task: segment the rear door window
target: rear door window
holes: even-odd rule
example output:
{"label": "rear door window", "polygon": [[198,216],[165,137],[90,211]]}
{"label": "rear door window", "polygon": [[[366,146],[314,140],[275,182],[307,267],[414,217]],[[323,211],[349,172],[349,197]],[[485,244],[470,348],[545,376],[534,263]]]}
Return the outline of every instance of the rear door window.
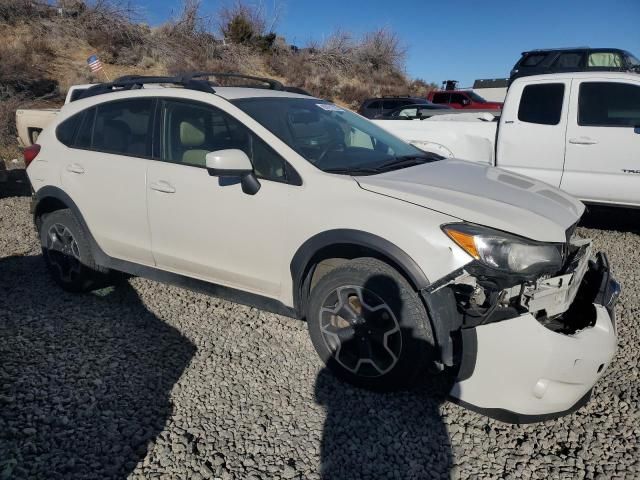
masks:
{"label": "rear door window", "polygon": [[528,85],[523,89],[518,112],[518,119],[524,122],[548,125],[556,125],[560,122],[563,103],[565,86],[561,83],[550,83],[548,84],[538,84]]}
{"label": "rear door window", "polygon": [[585,126],[632,127],[640,125],[640,86],[631,84],[610,82],[585,82],[580,85],[578,105],[578,125]]}
{"label": "rear door window", "polygon": [[110,102],[98,105],[96,109],[95,118],[93,122],[93,134],[91,140],[91,150],[137,157],[151,157],[152,131],[154,104],[154,100],[150,98],[143,98]]}

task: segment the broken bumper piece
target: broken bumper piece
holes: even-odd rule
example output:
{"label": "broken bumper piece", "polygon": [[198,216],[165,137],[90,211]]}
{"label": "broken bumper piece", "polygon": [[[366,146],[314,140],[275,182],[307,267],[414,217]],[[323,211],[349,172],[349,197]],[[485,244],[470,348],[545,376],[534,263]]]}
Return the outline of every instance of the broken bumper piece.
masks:
{"label": "broken bumper piece", "polygon": [[[455,383],[450,393],[452,400],[468,408],[509,423],[530,423],[558,417],[575,411],[589,400],[592,387],[604,373],[614,355],[617,343],[614,306],[620,291],[620,286],[611,273],[606,255],[598,253],[594,260],[581,259],[574,271],[574,283],[567,277],[550,279],[524,299],[534,305],[537,301],[567,309],[550,322],[545,311],[531,311],[512,318],[463,330],[462,361],[459,370],[459,381]],[[554,327],[560,318],[566,324],[582,325],[570,333]]]}

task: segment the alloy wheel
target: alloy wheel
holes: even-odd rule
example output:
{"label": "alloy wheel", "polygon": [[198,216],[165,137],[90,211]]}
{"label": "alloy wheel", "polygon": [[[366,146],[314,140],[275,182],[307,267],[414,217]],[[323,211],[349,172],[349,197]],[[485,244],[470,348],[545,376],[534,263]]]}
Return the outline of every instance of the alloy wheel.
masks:
{"label": "alloy wheel", "polygon": [[362,287],[349,285],[340,287],[334,290],[325,298],[320,311],[320,327],[324,342],[336,361],[344,368],[357,375],[367,377],[379,377],[390,371],[397,364],[402,348],[402,338],[399,323],[393,311],[382,298],[375,293]]}
{"label": "alloy wheel", "polygon": [[81,266],[80,253],[77,242],[70,230],[65,226],[59,223],[55,223],[48,229],[47,236],[46,254],[50,264],[58,271],[61,280],[67,282],[71,282],[76,275],[80,273]]}

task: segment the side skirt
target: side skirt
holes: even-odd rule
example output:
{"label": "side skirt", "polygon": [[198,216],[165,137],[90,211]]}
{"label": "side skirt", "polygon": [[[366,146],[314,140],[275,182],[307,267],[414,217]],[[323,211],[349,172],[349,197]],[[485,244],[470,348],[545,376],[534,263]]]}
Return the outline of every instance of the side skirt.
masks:
{"label": "side skirt", "polygon": [[273,313],[293,318],[299,318],[294,309],[277,300],[267,297],[220,285],[151,267],[109,257],[103,253],[98,263],[112,270],[118,271],[164,283],[171,284],[179,287],[213,296]]}

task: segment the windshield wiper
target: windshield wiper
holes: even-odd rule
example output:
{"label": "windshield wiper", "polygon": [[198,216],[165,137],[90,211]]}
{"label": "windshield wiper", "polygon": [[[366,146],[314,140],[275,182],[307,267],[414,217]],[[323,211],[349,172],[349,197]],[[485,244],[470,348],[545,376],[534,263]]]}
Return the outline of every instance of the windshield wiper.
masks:
{"label": "windshield wiper", "polygon": [[362,167],[357,167],[349,168],[343,167],[345,168],[332,168],[324,169],[322,170],[328,173],[345,174],[361,175],[359,174],[365,175],[376,174],[381,172],[378,168]]}
{"label": "windshield wiper", "polygon": [[380,171],[387,171],[393,169],[405,168],[408,167],[436,161],[445,158],[438,155],[429,153],[424,154],[406,155],[396,157],[395,159],[377,166],[376,169]]}

